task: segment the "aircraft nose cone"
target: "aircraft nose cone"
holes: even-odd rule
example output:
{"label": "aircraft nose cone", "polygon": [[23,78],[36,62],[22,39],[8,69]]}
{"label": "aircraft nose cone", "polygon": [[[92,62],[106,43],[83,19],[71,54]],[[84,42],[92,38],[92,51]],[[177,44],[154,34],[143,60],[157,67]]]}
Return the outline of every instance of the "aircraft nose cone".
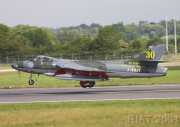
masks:
{"label": "aircraft nose cone", "polygon": [[14,69],[17,69],[18,67],[18,65],[17,64],[13,64],[10,66]]}

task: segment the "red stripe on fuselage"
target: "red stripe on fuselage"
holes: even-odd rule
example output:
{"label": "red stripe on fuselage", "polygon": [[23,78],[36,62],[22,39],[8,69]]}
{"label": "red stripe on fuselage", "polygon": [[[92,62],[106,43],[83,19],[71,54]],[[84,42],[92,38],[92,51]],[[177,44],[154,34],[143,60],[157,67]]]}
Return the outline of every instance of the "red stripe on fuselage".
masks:
{"label": "red stripe on fuselage", "polygon": [[78,70],[70,69],[62,68],[64,69],[59,69],[59,70],[55,72],[55,76],[58,75],[64,74],[68,74],[80,76],[95,77],[101,78],[104,79],[108,79],[108,77],[106,73],[107,72],[100,71],[102,72],[94,71],[86,71]]}

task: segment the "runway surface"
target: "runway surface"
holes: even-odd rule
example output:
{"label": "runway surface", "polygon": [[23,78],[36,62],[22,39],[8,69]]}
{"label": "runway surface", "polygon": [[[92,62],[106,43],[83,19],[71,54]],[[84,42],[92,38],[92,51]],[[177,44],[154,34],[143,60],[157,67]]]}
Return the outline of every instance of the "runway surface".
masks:
{"label": "runway surface", "polygon": [[148,86],[127,86],[107,87],[99,87],[90,89],[76,88],[35,88],[15,89],[0,89],[0,103],[22,103],[43,102],[56,102],[77,101],[89,101],[110,100],[128,100],[149,99],[180,99],[180,84],[178,85],[168,85]]}

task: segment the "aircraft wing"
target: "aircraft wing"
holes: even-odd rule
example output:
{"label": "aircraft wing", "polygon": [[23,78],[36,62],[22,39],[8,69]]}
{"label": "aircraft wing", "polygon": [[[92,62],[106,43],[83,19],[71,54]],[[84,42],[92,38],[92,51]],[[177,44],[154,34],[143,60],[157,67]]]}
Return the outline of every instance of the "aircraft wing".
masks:
{"label": "aircraft wing", "polygon": [[91,81],[103,79],[104,81],[104,79],[108,79],[108,77],[105,71],[105,70],[83,64],[82,64],[78,62],[73,61],[70,61],[66,62],[58,62],[56,65],[58,69],[57,70],[54,75],[56,77],[62,79],[72,80],[87,81]]}
{"label": "aircraft wing", "polygon": [[69,61],[71,62],[58,62],[56,65],[57,67],[62,68],[71,69],[85,71],[99,71],[97,72],[101,71],[101,72],[105,70],[101,69],[100,69],[96,67],[92,67],[84,64],[79,63],[81,62]]}

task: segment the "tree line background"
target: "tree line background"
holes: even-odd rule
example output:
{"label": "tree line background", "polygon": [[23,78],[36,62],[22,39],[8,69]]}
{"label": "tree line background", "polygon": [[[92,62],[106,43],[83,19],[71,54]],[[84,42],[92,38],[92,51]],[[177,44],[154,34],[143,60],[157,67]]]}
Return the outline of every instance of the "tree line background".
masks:
{"label": "tree line background", "polygon": [[[161,21],[156,23],[153,22],[141,21],[139,23],[125,24],[121,22],[120,23],[104,26],[98,24],[94,24],[88,25],[84,24],[74,27],[66,27],[54,29],[52,28],[39,27],[26,25],[19,25],[12,27],[10,27],[4,24],[0,24],[0,58],[7,57],[7,56],[12,57],[37,55],[62,56],[69,56],[73,55],[84,56],[99,56],[114,55],[119,56],[136,53],[142,51],[149,45],[161,43],[165,43],[165,21]],[[173,53],[174,49],[174,31],[173,20],[170,20],[168,29],[169,35],[169,44],[170,52]],[[178,50],[180,53],[180,21],[177,21],[177,30]]]}

